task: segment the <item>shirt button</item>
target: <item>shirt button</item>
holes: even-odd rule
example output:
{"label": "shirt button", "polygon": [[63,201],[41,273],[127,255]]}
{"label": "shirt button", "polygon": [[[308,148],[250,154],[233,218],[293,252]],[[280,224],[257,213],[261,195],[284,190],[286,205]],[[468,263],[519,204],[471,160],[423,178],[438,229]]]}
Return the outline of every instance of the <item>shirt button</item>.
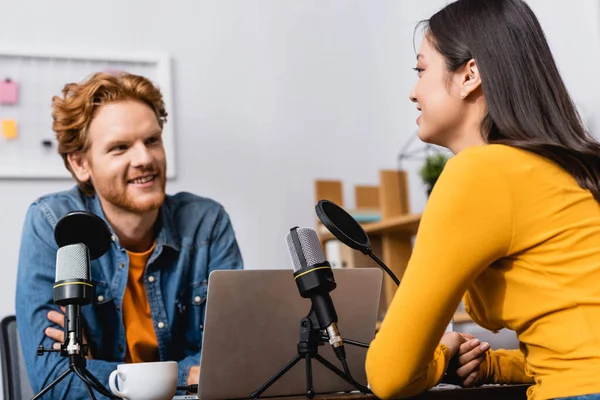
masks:
{"label": "shirt button", "polygon": [[154,276],[149,276],[148,279],[149,282],[151,283],[155,281],[155,280]]}
{"label": "shirt button", "polygon": [[120,311],[120,306],[117,305],[116,308],[117,311]]}
{"label": "shirt button", "polygon": [[111,239],[114,243],[116,241],[116,237],[113,235],[111,235]]}
{"label": "shirt button", "polygon": [[201,302],[201,298],[200,296],[196,296],[194,299],[194,300],[196,303],[200,303]]}
{"label": "shirt button", "polygon": [[165,324],[161,321],[162,322],[158,322],[157,327],[161,329],[164,328]]}
{"label": "shirt button", "polygon": [[100,302],[104,301],[104,296],[100,295],[97,297],[97,301]]}
{"label": "shirt button", "polygon": [[124,268],[124,263],[122,262],[120,262],[119,265],[120,268]]}

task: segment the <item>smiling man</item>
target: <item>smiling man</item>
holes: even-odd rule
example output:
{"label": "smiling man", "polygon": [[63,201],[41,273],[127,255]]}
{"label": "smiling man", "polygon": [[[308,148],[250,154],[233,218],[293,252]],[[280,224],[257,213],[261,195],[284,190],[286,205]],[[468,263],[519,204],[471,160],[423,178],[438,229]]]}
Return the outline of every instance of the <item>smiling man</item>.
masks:
{"label": "smiling man", "polygon": [[[68,368],[68,359],[54,352],[37,357],[36,349],[39,344],[56,348],[63,340],[63,314],[52,301],[57,247],[52,233],[58,220],[70,211],[86,210],[103,218],[112,231],[112,244],[107,254],[92,262],[91,272],[96,288],[96,298],[94,304],[82,308],[85,338],[92,352],[86,368],[106,385],[110,374],[119,363],[176,360],[179,365],[179,385],[197,383],[204,314],[204,301],[210,272],[217,269],[242,269],[242,259],[228,214],[217,202],[188,193],[166,195],[166,158],[162,138],[162,129],[167,117],[161,92],[147,78],[129,74],[113,75],[98,73],[82,83],[66,85],[61,95],[53,98],[53,127],[65,165],[78,183],[73,189],[40,197],[30,207],[25,218],[19,261],[16,301],[18,328],[29,377],[35,393],[46,386]],[[49,398],[87,398],[87,392],[79,379],[72,373],[50,392]]]}

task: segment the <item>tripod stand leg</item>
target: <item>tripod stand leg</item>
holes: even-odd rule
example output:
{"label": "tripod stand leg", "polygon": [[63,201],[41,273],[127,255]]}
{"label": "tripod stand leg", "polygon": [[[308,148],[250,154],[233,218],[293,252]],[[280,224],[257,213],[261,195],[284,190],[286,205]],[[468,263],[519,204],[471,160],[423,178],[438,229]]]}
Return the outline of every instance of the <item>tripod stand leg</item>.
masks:
{"label": "tripod stand leg", "polygon": [[94,386],[92,382],[82,373],[82,370],[77,367],[73,366],[71,368],[76,375],[87,385],[90,386]]}
{"label": "tripod stand leg", "polygon": [[352,385],[359,390],[364,393],[371,393],[370,389],[367,388],[348,376],[342,371],[320,355],[319,354],[315,354],[314,358],[341,378]]}
{"label": "tripod stand leg", "polygon": [[89,381],[88,380],[81,372],[77,367],[73,366],[72,369],[75,374],[81,379],[84,385],[89,396],[92,400],[96,400],[96,399],[90,386],[91,386]]}
{"label": "tripod stand leg", "polygon": [[64,372],[56,379],[40,392],[35,396],[31,400],[35,400],[39,399],[50,390],[63,379],[72,371],[68,369]]}
{"label": "tripod stand leg", "polygon": [[112,394],[101,382],[86,369],[85,368],[80,370],[81,373],[85,376],[91,381],[92,385],[92,387],[104,396],[111,398],[118,398]]}
{"label": "tripod stand leg", "polygon": [[249,396],[253,399],[257,398],[274,383],[289,370],[303,357],[297,354],[294,358],[290,361],[278,372],[272,377],[256,391]]}
{"label": "tripod stand leg", "polygon": [[312,371],[311,358],[309,355],[305,355],[306,377],[306,384],[307,392],[306,396],[310,399],[314,398],[315,394],[313,387]]}
{"label": "tripod stand leg", "polygon": [[85,382],[84,381],[84,385],[89,396],[91,400],[96,400],[95,395],[94,396],[93,391],[89,385]]}

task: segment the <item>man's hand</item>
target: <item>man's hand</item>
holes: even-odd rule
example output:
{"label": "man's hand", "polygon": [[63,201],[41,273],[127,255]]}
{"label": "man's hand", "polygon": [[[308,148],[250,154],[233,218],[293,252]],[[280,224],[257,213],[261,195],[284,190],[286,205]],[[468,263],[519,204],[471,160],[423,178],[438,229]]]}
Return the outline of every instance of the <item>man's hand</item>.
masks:
{"label": "man's hand", "polygon": [[490,348],[489,342],[480,343],[479,339],[474,338],[470,335],[471,339],[461,344],[458,351],[458,367],[456,371],[457,376],[462,380],[463,386],[468,387],[473,386],[479,377],[480,365],[485,359],[486,353]]}
{"label": "man's hand", "polygon": [[[61,345],[65,341],[64,334],[64,318],[65,308],[61,307],[62,314],[56,311],[50,311],[47,316],[50,321],[60,326],[63,330],[58,329],[51,327],[46,328],[45,333],[48,337],[54,340],[53,348],[59,350]],[[87,344],[87,340],[84,332],[82,330],[82,338],[83,344]],[[92,354],[88,351],[87,359],[92,359]]]}
{"label": "man's hand", "polygon": [[191,366],[188,371],[187,382],[186,384],[187,386],[200,383],[199,382],[200,365],[196,365],[195,366]]}

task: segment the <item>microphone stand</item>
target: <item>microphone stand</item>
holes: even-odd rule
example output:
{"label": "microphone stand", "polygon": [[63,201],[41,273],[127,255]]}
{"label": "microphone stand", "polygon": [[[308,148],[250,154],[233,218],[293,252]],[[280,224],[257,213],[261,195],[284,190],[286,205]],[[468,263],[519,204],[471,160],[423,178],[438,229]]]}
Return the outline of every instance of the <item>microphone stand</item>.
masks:
{"label": "microphone stand", "polygon": [[81,307],[79,304],[66,304],[65,324],[67,336],[60,349],[45,349],[41,343],[38,347],[37,355],[41,357],[44,353],[53,352],[59,352],[62,357],[69,357],[69,368],[45,388],[32,398],[32,400],[38,400],[57,384],[71,373],[75,373],[83,382],[90,399],[96,400],[92,388],[102,395],[111,399],[121,399],[115,396],[98,381],[86,368],[86,357],[88,353],[88,345],[82,344]]}
{"label": "microphone stand", "polygon": [[[318,354],[318,347],[323,345],[329,338],[323,335],[318,323],[314,310],[311,310],[309,314],[300,320],[300,339],[297,346],[298,352],[290,361],[257,390],[250,394],[250,398],[255,399],[259,398],[266,390],[286,373],[303,358],[305,359],[306,379],[306,397],[312,399],[315,395],[312,376],[312,358],[317,361],[363,393],[371,393],[370,389],[358,382],[352,377],[345,359],[340,360],[342,364],[344,372],[331,363],[325,358]],[[344,339],[344,342],[356,346],[368,348],[368,344]]]}

